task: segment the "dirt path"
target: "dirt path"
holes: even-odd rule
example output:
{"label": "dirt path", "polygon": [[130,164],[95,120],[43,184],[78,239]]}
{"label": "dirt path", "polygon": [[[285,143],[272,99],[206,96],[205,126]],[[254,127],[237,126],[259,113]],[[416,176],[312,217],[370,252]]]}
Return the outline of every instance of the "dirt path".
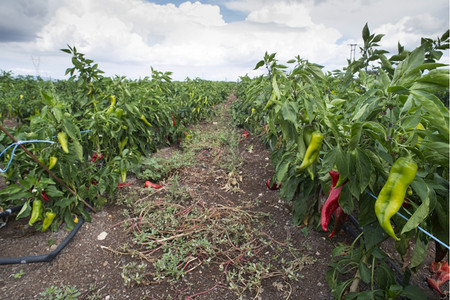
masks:
{"label": "dirt path", "polygon": [[[191,128],[192,144],[186,143],[184,151],[178,147],[162,149],[156,156],[160,161],[172,161],[178,154],[186,164],[169,170],[163,182],[164,188],[157,191],[142,190],[143,180],[134,179],[131,186],[118,192],[117,199],[120,204],[107,206],[92,216],[92,222],[84,224],[68,246],[51,262],[0,266],[0,299],[49,299],[43,292],[66,299],[71,294],[83,299],[240,299],[333,299],[326,282],[325,275],[332,251],[337,242],[345,241],[343,234],[331,240],[323,233],[290,225],[291,211],[277,193],[266,188],[265,181],[272,176],[272,167],[269,160],[270,153],[255,136],[241,137],[242,129],[238,131],[230,127],[229,103],[218,115]],[[68,233],[64,230],[54,233],[38,233],[27,227],[25,220],[10,220],[5,228],[0,230],[0,257],[12,257],[45,254],[61,242]],[[185,273],[177,278],[169,276],[170,271],[157,271],[162,260],[186,245],[198,241],[199,236],[204,238],[202,247],[199,243],[173,273],[181,270]],[[159,244],[152,249],[148,240],[150,230],[156,231]],[[238,235],[248,232],[248,239],[244,234],[237,243],[232,235]],[[173,214],[174,218],[157,227],[168,215]],[[169,232],[169,227],[178,222],[176,231]],[[146,241],[139,245],[139,238],[145,235]],[[234,231],[232,222],[241,227]],[[170,252],[162,246],[173,246]],[[126,220],[127,227],[119,225]],[[222,232],[226,238],[219,238]],[[182,154],[189,150],[189,155]],[[208,216],[202,219],[201,214]]]}

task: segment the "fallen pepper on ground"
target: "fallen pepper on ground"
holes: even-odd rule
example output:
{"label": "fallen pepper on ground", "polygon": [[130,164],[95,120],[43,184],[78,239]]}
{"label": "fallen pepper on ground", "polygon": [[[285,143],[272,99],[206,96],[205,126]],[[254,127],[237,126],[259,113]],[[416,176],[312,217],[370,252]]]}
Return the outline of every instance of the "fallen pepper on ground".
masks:
{"label": "fallen pepper on ground", "polygon": [[430,266],[430,271],[435,274],[430,277],[427,278],[427,281],[430,286],[430,287],[434,289],[440,293],[440,295],[444,295],[440,289],[440,286],[449,280],[450,276],[449,270],[449,266],[448,262],[435,262],[433,261]]}
{"label": "fallen pepper on ground", "polygon": [[145,181],[145,187],[148,188],[146,187],[151,187],[153,189],[158,189],[163,187],[162,185],[156,184],[150,181]]}

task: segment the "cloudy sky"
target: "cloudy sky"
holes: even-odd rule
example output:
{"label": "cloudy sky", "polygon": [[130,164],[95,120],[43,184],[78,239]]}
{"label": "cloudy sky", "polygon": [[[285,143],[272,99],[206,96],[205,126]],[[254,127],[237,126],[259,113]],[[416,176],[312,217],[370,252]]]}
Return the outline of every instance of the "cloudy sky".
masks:
{"label": "cloudy sky", "polygon": [[15,75],[38,75],[55,79],[64,79],[65,68],[71,67],[70,55],[59,51],[67,45],[76,46],[78,51],[93,59],[108,76],[120,75],[135,79],[151,75],[150,66],[159,71],[172,71],[174,80],[183,80],[187,77],[217,80],[235,80],[244,75],[254,76],[261,74],[252,70],[256,63],[263,58],[265,52],[276,52],[280,62],[284,62],[298,55],[302,58],[323,65],[328,70],[344,67],[350,55],[350,44],[356,43],[362,45],[361,32],[366,21],[372,33],[383,33],[382,48],[396,54],[398,40],[410,51],[420,44],[420,37],[440,37],[449,26],[449,0],[218,0],[185,1],[155,0],[0,0],[0,71],[10,71]]}

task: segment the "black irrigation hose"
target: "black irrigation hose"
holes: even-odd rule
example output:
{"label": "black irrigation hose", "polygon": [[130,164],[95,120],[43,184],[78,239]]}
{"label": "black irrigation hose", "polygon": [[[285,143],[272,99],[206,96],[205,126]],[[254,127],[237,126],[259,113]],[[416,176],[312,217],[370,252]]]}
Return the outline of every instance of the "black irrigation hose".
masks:
{"label": "black irrigation hose", "polygon": [[[66,238],[60,243],[56,249],[49,253],[44,255],[30,256],[17,257],[11,258],[0,258],[0,265],[15,264],[35,263],[44,262],[49,262],[53,260],[61,251],[71,240],[84,223],[84,219],[80,216],[78,219],[78,222]],[[9,209],[2,213],[0,216],[10,210],[12,211],[19,210],[23,206],[19,206],[12,209]],[[10,214],[10,212],[6,214]]]}
{"label": "black irrigation hose", "polygon": [[24,205],[21,205],[11,208],[4,210],[6,211],[0,212],[0,218],[4,218],[13,213],[19,211],[22,207]]}
{"label": "black irrigation hose", "polygon": [[[350,235],[352,239],[354,239],[358,237],[362,231],[362,229],[359,225],[358,221],[352,215],[348,215],[348,219],[353,226],[351,226],[345,222],[343,227],[346,232]],[[396,274],[396,282],[403,286],[402,280],[401,279],[402,277],[402,273],[400,269],[389,257],[385,258],[385,262],[392,268],[393,268]],[[359,243],[360,237],[357,242]],[[364,244],[364,240],[362,239],[362,240]],[[351,228],[354,227],[355,229]]]}

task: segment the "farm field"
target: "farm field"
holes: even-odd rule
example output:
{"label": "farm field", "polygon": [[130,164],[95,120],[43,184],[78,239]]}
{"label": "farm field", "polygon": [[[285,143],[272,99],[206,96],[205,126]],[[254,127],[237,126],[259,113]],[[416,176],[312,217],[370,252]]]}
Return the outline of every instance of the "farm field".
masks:
{"label": "farm field", "polygon": [[[0,78],[1,161],[0,203],[1,209],[18,208],[1,230],[0,262],[0,292],[9,299],[125,299],[388,299],[448,299],[449,160],[448,66],[439,60],[449,47],[449,31],[436,40],[424,38],[416,49],[408,52],[399,43],[398,54],[389,58],[377,46],[383,35],[371,33],[367,25],[361,30],[364,43],[359,60],[349,61],[347,69],[330,72],[298,56],[284,64],[278,61],[275,53],[267,53],[254,69],[265,68],[267,73],[256,78],[242,77],[238,83],[200,80],[171,81],[171,73],[151,69],[151,76],[137,80],[103,77],[98,65],[70,46],[62,51],[72,56],[73,66],[65,71],[71,79],[51,82],[29,77],[15,77],[5,71]],[[9,257],[39,255],[55,250],[69,232],[83,224],[80,230],[64,250],[51,263],[7,264]]]}

